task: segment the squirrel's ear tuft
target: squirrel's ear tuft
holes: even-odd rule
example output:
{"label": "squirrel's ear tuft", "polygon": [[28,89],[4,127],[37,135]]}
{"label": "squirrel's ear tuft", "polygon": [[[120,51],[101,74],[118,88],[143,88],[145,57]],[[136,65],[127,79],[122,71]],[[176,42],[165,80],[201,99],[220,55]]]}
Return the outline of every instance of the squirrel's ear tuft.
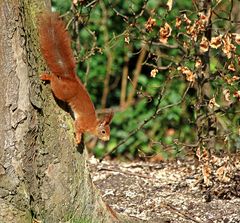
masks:
{"label": "squirrel's ear tuft", "polygon": [[114,114],[112,110],[111,112],[107,113],[101,120],[100,123],[101,121],[101,125],[105,125],[103,126],[108,125],[111,123],[111,122]]}
{"label": "squirrel's ear tuft", "polygon": [[114,113],[112,110],[110,113],[106,114],[105,118],[106,122],[106,124],[110,124],[114,115]]}

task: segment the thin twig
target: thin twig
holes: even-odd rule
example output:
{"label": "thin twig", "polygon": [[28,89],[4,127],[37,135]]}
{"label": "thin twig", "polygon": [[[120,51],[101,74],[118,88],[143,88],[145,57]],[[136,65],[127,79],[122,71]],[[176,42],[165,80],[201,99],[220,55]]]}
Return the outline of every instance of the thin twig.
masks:
{"label": "thin twig", "polygon": [[162,111],[167,109],[178,105],[182,103],[185,98],[188,91],[191,85],[191,84],[190,82],[186,89],[182,97],[178,102],[168,105],[164,106],[165,107],[160,108],[156,111],[156,115],[159,115]]}
{"label": "thin twig", "polygon": [[119,12],[114,8],[112,8],[117,15],[118,16],[122,17],[122,19],[123,17],[125,21],[128,21],[128,17]]}
{"label": "thin twig", "polygon": [[144,59],[146,55],[147,51],[146,47],[144,46],[143,46],[140,54],[139,55],[136,65],[136,67],[134,73],[132,84],[132,88],[129,94],[127,99],[126,106],[128,106],[132,104],[133,102],[133,100],[136,90],[139,78],[142,68]]}
{"label": "thin twig", "polygon": [[149,63],[146,62],[142,64],[144,65],[155,68],[159,70],[168,70],[172,65],[172,61],[169,65],[165,66],[159,66]]}
{"label": "thin twig", "polygon": [[106,107],[107,99],[108,94],[110,89],[109,90],[109,85],[112,68],[113,58],[113,54],[111,50],[107,47],[107,44],[109,40],[109,36],[107,24],[108,17],[108,13],[104,2],[100,2],[100,4],[103,14],[102,25],[103,23],[103,28],[104,42],[107,59],[106,72],[105,78],[104,81],[104,87],[102,96],[101,101],[102,108],[104,108]]}
{"label": "thin twig", "polygon": [[148,2],[148,0],[144,0],[144,2],[140,12],[138,15],[135,15],[135,20],[136,20],[143,15],[144,12],[147,4]]}
{"label": "thin twig", "polygon": [[87,8],[91,6],[97,2],[99,1],[97,0],[93,0],[93,1],[87,4],[86,7]]}
{"label": "thin twig", "polygon": [[154,118],[155,118],[155,115],[151,116],[147,119],[144,120],[142,124],[137,127],[137,128],[130,132],[126,138],[122,140],[110,151],[103,156],[100,160],[100,162],[106,157],[108,156],[118,149],[119,147],[120,146],[127,142],[131,136],[132,136],[138,132],[140,130],[149,122]]}
{"label": "thin twig", "polygon": [[137,133],[140,130],[148,123],[152,120],[156,118],[157,114],[158,115],[164,110],[168,108],[173,107],[180,104],[184,100],[189,89],[191,85],[191,83],[190,82],[184,93],[181,100],[178,102],[174,104],[169,105],[162,108],[159,108],[161,101],[161,100],[163,97],[163,96],[167,82],[166,80],[164,87],[163,87],[161,92],[160,92],[157,101],[158,99],[157,105],[154,112],[150,117],[146,119],[135,129],[130,132],[126,138],[122,140],[110,151],[103,156],[100,160],[100,162],[106,157],[110,155],[114,152],[122,145],[128,141],[130,137]]}
{"label": "thin twig", "polygon": [[171,211],[173,211],[178,215],[186,219],[188,219],[194,222],[198,223],[202,223],[203,222],[195,219],[196,218],[191,217],[191,215],[184,212],[180,210],[179,210],[171,205],[166,203],[163,203],[160,205],[166,208]]}

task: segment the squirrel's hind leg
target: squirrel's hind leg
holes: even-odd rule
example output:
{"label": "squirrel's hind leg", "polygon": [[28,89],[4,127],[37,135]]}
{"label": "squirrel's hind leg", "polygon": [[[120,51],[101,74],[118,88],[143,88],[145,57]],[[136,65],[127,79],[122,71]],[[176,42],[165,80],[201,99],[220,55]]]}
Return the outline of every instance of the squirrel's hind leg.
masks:
{"label": "squirrel's hind leg", "polygon": [[80,127],[81,125],[79,121],[81,120],[77,119],[76,118],[74,125],[75,123],[75,138],[76,144],[80,144],[83,132],[81,128]]}

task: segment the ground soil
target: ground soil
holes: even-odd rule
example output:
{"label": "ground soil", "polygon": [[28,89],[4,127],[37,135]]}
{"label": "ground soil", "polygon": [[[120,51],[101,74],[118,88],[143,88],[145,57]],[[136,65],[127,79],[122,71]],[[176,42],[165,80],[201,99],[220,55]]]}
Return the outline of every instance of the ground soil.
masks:
{"label": "ground soil", "polygon": [[212,158],[207,161],[203,159],[196,163],[196,159],[176,160],[169,162],[130,162],[104,161],[100,162],[93,157],[89,159],[89,165],[92,177],[94,183],[101,192],[103,198],[113,210],[122,214],[134,217],[142,222],[162,222],[177,223],[204,222],[209,223],[213,222],[234,223],[240,222],[240,170],[239,159],[221,158]]}

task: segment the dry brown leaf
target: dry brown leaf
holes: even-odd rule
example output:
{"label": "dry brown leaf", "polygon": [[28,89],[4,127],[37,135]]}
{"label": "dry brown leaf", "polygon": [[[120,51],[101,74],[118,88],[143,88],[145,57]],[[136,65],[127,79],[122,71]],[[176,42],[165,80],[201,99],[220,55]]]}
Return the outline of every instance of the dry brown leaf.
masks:
{"label": "dry brown leaf", "polygon": [[235,52],[236,48],[236,46],[234,46],[231,42],[231,35],[229,34],[227,34],[223,37],[222,42],[223,40],[223,45],[222,49],[223,51],[226,55],[229,60],[231,58],[233,54],[231,53]]}
{"label": "dry brown leaf", "polygon": [[150,76],[154,78],[155,78],[158,72],[158,69],[154,68],[156,69],[151,70]]}
{"label": "dry brown leaf", "polygon": [[129,44],[130,43],[130,39],[129,34],[126,34],[124,39],[125,43]]}
{"label": "dry brown leaf", "polygon": [[198,35],[198,34],[195,24],[191,25],[188,25],[186,29],[188,35],[189,34],[191,38],[191,39],[195,41],[196,43]]}
{"label": "dry brown leaf", "polygon": [[225,77],[225,79],[227,82],[227,83],[231,85],[235,83],[234,82],[240,79],[240,77],[239,77],[235,75],[234,76],[230,78],[231,77]]}
{"label": "dry brown leaf", "polygon": [[199,18],[196,22],[196,26],[198,31],[205,31],[206,29],[206,28],[208,21],[208,17],[203,13],[201,12],[198,14]]}
{"label": "dry brown leaf", "polygon": [[75,6],[76,4],[77,6],[78,0],[72,0],[72,2]]}
{"label": "dry brown leaf", "polygon": [[210,99],[208,106],[211,110],[212,109],[215,107],[220,107],[220,105],[216,103],[216,100],[214,96],[212,99]]}
{"label": "dry brown leaf", "polygon": [[202,67],[202,62],[200,58],[197,58],[195,62],[195,67],[198,69]]}
{"label": "dry brown leaf", "polygon": [[168,23],[166,23],[165,22],[164,27],[161,27],[159,32],[160,36],[160,42],[164,43],[166,44],[168,40],[168,39],[171,35],[172,29]]}
{"label": "dry brown leaf", "polygon": [[232,78],[232,80],[233,82],[239,80],[240,78],[239,76],[234,75]]}
{"label": "dry brown leaf", "polygon": [[176,16],[176,21],[175,26],[178,30],[180,27],[182,22],[181,18],[177,17]]}
{"label": "dry brown leaf", "polygon": [[189,68],[182,66],[180,67],[177,68],[177,69],[182,72],[182,73],[186,75],[186,80],[190,82],[194,82],[196,78],[196,74],[192,72]]}
{"label": "dry brown leaf", "polygon": [[210,40],[210,44],[211,48],[215,48],[215,49],[219,48],[222,44],[222,35],[220,35],[216,37],[212,37],[211,42]]}
{"label": "dry brown leaf", "polygon": [[200,162],[201,156],[201,148],[199,146],[196,151],[196,155],[198,158]]}
{"label": "dry brown leaf", "polygon": [[183,21],[186,22],[187,25],[190,25],[192,21],[186,16],[186,14],[181,15],[183,16]]}
{"label": "dry brown leaf", "polygon": [[235,91],[233,95],[235,97],[239,100],[237,101],[240,101],[240,89],[239,91]]}
{"label": "dry brown leaf", "polygon": [[169,11],[171,11],[172,10],[173,0],[168,0],[166,6],[167,4],[168,10]]}
{"label": "dry brown leaf", "polygon": [[224,89],[223,92],[224,97],[227,102],[231,102],[230,95],[230,90],[228,89]]}
{"label": "dry brown leaf", "polygon": [[232,63],[228,65],[228,70],[233,71],[233,72],[236,71],[235,67],[233,63]]}
{"label": "dry brown leaf", "polygon": [[228,172],[225,166],[223,166],[219,167],[216,171],[216,175],[219,181],[226,183],[230,181],[230,179],[227,175],[227,171]]}
{"label": "dry brown leaf", "polygon": [[145,27],[148,32],[149,32],[153,31],[153,27],[156,26],[156,19],[154,19],[150,17],[149,17],[148,21],[145,23]]}
{"label": "dry brown leaf", "polygon": [[200,44],[200,52],[203,53],[207,52],[209,49],[209,43],[208,39],[204,36],[203,36],[201,41]]}
{"label": "dry brown leaf", "polygon": [[206,163],[202,166],[202,171],[204,182],[206,185],[206,186],[210,186],[211,184],[211,182],[210,177],[212,172],[211,167],[210,167],[208,162]]}

